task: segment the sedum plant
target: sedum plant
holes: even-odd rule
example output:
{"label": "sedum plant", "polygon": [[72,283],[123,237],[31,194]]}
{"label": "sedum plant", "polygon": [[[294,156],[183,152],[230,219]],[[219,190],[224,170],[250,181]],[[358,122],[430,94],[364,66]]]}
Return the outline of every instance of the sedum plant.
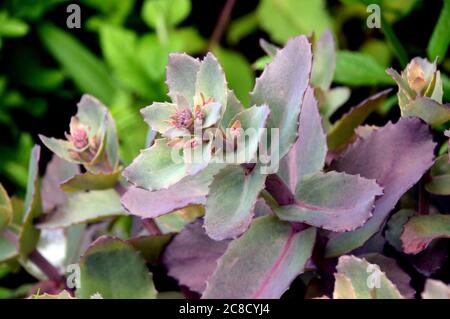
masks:
{"label": "sedum plant", "polygon": [[[0,188],[0,260],[10,266],[18,263],[42,281],[35,298],[164,298],[168,292],[155,285],[148,265],[163,265],[182,288],[172,295],[182,298],[279,298],[290,292],[292,283],[297,279],[305,288],[305,298],[378,298],[449,297],[449,288],[443,283],[429,278],[423,291],[415,291],[410,284],[410,276],[391,258],[385,257],[383,247],[391,247],[426,278],[435,273],[446,260],[445,238],[450,237],[450,218],[430,203],[431,194],[449,195],[449,163],[447,153],[436,158],[434,136],[442,135],[440,127],[448,121],[446,107],[442,102],[442,85],[436,65],[419,58],[413,59],[402,74],[388,70],[399,86],[398,95],[402,117],[396,122],[378,126],[361,125],[391,91],[383,91],[360,102],[331,125],[328,118],[348,97],[347,88],[332,88],[334,46],[331,32],[325,32],[314,47],[307,36],[292,37],[282,49],[263,42],[272,57],[258,78],[250,95],[250,105],[243,105],[229,88],[222,67],[210,52],[202,60],[178,53],[171,53],[167,67],[167,83],[171,102],[155,102],[140,111],[155,136],[128,167],[123,168],[118,154],[119,142],[113,117],[100,101],[89,95],[83,96],[63,140],[41,136],[42,143],[54,153],[40,184],[38,168],[40,146],[35,146],[30,162],[27,195],[23,203]],[[45,255],[56,233],[64,245],[65,260],[47,260]],[[430,254],[437,256],[432,262],[423,257]],[[413,196],[417,189],[420,194],[418,200]]]}

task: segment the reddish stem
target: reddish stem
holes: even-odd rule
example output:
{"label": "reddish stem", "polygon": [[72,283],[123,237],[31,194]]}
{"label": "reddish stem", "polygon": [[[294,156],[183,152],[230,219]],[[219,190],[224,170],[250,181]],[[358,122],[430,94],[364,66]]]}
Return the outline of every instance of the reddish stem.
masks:
{"label": "reddish stem", "polygon": [[220,14],[219,18],[212,35],[208,46],[208,50],[211,51],[211,49],[219,43],[224,31],[227,24],[230,18],[231,13],[234,6],[236,2],[236,0],[227,0]]}
{"label": "reddish stem", "polygon": [[158,235],[162,235],[162,232],[154,220],[155,219],[150,218],[146,218],[141,220],[144,227],[149,233],[150,235],[154,236]]}

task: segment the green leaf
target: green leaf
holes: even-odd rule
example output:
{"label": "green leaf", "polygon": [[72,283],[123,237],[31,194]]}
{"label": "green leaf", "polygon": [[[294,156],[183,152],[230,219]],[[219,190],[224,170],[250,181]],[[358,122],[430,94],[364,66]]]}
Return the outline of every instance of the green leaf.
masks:
{"label": "green leaf", "polygon": [[254,32],[258,27],[259,20],[256,12],[252,12],[248,14],[233,20],[229,27],[227,34],[227,40],[230,44],[234,45],[238,43],[242,39]]}
{"label": "green leaf", "polygon": [[[167,188],[181,180],[184,177],[188,175],[183,160],[182,150],[175,149],[167,145],[168,140],[164,139],[157,139],[151,147],[145,150],[141,151],[140,155],[133,161],[133,163],[124,170],[123,175],[128,181],[137,186],[149,190],[157,190]],[[176,156],[179,161],[175,162],[172,155]]]}
{"label": "green leaf", "polygon": [[156,29],[158,28],[160,23],[163,23],[171,27],[176,25],[183,21],[189,14],[191,10],[191,0],[146,0],[144,3],[141,14],[144,21],[149,27]]}
{"label": "green leaf", "polygon": [[3,234],[0,237],[0,262],[6,262],[11,260],[17,257],[18,255],[18,249],[15,244],[11,243]]}
{"label": "green leaf", "polygon": [[424,97],[418,97],[400,109],[403,117],[416,117],[420,118],[429,124],[434,127],[439,126],[449,121],[450,121],[450,105],[446,104],[441,104],[435,101],[430,98]]}
{"label": "green leaf", "polygon": [[128,240],[128,242],[135,250],[139,252],[142,257],[144,258],[147,263],[153,263],[158,261],[162,252],[166,246],[171,240],[173,236],[170,234],[164,234],[166,235],[144,236],[138,237]]}
{"label": "green leaf", "polygon": [[[403,297],[400,293],[397,288],[387,277],[385,273],[381,271],[379,265],[371,264],[364,259],[361,259],[354,256],[341,256],[336,268],[338,272],[334,275],[336,280],[333,295],[333,299],[403,299]],[[378,283],[380,287],[376,287]],[[373,287],[368,287],[373,285]]]}
{"label": "green leaf", "polygon": [[0,37],[21,37],[27,34],[29,30],[29,26],[23,21],[19,19],[13,18],[8,16],[8,14],[6,11],[2,11],[1,13],[0,11]]}
{"label": "green leaf", "polygon": [[320,34],[325,30],[331,27],[332,21],[326,7],[325,1],[321,0],[309,1],[311,0],[262,0],[257,8],[257,12],[261,27],[264,31],[268,32],[273,40],[280,43],[285,43],[289,38],[303,34],[315,33]]}
{"label": "green leaf", "polygon": [[254,74],[252,69],[249,63],[242,54],[233,51],[227,50],[218,47],[214,49],[214,52],[217,56],[224,70],[231,89],[233,89],[238,99],[242,101],[247,106],[249,102],[249,97],[248,92],[252,89],[254,82]]}
{"label": "green leaf", "polygon": [[359,52],[343,51],[338,51],[336,54],[336,68],[334,76],[334,81],[341,84],[355,86],[389,85],[394,84],[393,80],[385,73],[384,68],[380,65],[370,56]]}
{"label": "green leaf", "polygon": [[32,252],[36,246],[40,235],[40,231],[34,227],[34,220],[42,214],[42,207],[40,193],[39,172],[40,146],[36,145],[33,148],[29,163],[27,191],[25,199],[23,220],[18,239],[18,242],[21,256],[25,256]]}
{"label": "green leaf", "polygon": [[155,299],[157,294],[152,279],[152,274],[148,272],[145,262],[139,254],[128,244],[118,239],[109,237],[101,237],[92,244],[81,258],[80,263],[80,287],[76,292],[76,296],[80,298],[89,298],[95,294],[99,294],[103,299]]}
{"label": "green leaf", "polygon": [[417,254],[426,248],[434,240],[440,238],[450,238],[450,215],[434,214],[436,215],[426,215],[412,216],[405,225],[401,237],[404,252],[408,254]]}
{"label": "green leaf", "polygon": [[444,0],[443,6],[440,12],[440,15],[428,44],[427,49],[428,56],[430,60],[434,60],[438,57],[442,62],[446,55],[450,41],[450,36],[448,31],[450,28],[450,0]]}
{"label": "green leaf", "polygon": [[317,100],[314,95],[314,91],[310,86],[307,90],[303,99],[299,122],[298,133],[298,139],[288,153],[280,162],[280,168],[278,174],[289,187],[293,193],[296,190],[298,183],[304,176],[316,173],[322,170],[325,164],[325,160],[327,152],[326,137],[322,125],[322,119],[319,113]]}
{"label": "green leaf", "polygon": [[425,299],[450,299],[450,286],[445,284],[444,282],[432,279],[427,279],[425,283],[425,287],[423,292],[422,293],[422,298]]}
{"label": "green leaf", "polygon": [[227,89],[227,84],[223,70],[216,58],[213,54],[209,53],[204,57],[201,63],[200,67],[198,71],[196,80],[195,84],[196,92],[196,97],[200,98],[199,94],[203,94],[206,100],[211,97],[214,98],[214,101],[220,103],[223,108],[223,110],[226,105],[228,88]]}
{"label": "green leaf", "polygon": [[140,96],[153,99],[152,92],[154,88],[152,81],[147,75],[139,61],[136,57],[136,53],[138,49],[137,35],[132,31],[117,26],[105,25],[100,28],[100,43],[103,54],[107,62],[113,69],[118,80],[127,88],[139,94]]}
{"label": "green leaf", "polygon": [[331,32],[332,31],[328,30],[322,33],[322,34],[315,44],[313,48],[314,55],[311,78],[311,82],[314,87],[320,87],[323,91],[327,91],[330,87],[333,79],[333,75],[335,70],[336,58],[336,52],[335,43]]}
{"label": "green leaf", "polygon": [[[266,104],[270,107],[271,113],[267,125],[268,129],[274,128],[279,130],[279,158],[284,157],[297,139],[298,119],[304,94],[307,89],[311,70],[312,58],[311,46],[308,40],[304,35],[290,40],[283,49],[279,50],[271,63],[267,65],[261,76],[257,80],[251,96],[251,104],[260,105]],[[268,140],[270,140],[271,130],[268,130]]]}
{"label": "green leaf", "polygon": [[169,61],[167,67],[167,78],[166,82],[169,88],[168,94],[174,102],[177,100],[177,95],[181,95],[188,101],[191,106],[194,106],[194,102],[193,98],[196,92],[196,79],[201,65],[200,61],[186,54],[172,53],[169,57]]}
{"label": "green leaf", "polygon": [[219,259],[217,269],[209,279],[207,286],[202,298],[211,299],[225,299],[229,298],[246,299],[258,299],[263,298],[267,299],[278,298],[288,289],[291,283],[304,269],[306,263],[311,256],[312,250],[315,242],[316,232],[315,228],[310,228],[300,232],[295,231],[289,223],[281,222],[274,216],[265,216],[254,220],[250,229],[239,238],[230,243],[224,255]]}
{"label": "green leaf", "polygon": [[299,182],[296,190],[297,200],[294,205],[288,205],[279,207],[275,211],[277,215],[280,219],[294,222],[302,222],[317,227],[339,232],[348,231],[353,230],[361,226],[371,217],[374,203],[376,196],[382,195],[382,188],[373,180],[366,179],[356,175],[350,175],[343,173],[329,172],[327,173],[318,173],[306,177]]}
{"label": "green leaf", "polygon": [[387,224],[387,227],[385,233],[385,237],[391,246],[392,245],[398,252],[403,252],[403,246],[400,238],[403,231],[404,226],[410,217],[416,215],[416,211],[409,209],[402,209],[392,215]]}
{"label": "green leaf", "polygon": [[90,172],[87,172],[83,174],[78,174],[72,177],[60,184],[61,189],[66,192],[74,192],[88,190],[104,190],[114,188],[118,182],[121,175],[121,169],[111,173],[104,173],[94,174]]}
{"label": "green leaf", "polygon": [[116,191],[112,189],[108,190],[100,190],[85,192],[68,193],[67,198],[63,204],[59,205],[55,211],[49,214],[46,214],[44,220],[38,224],[38,228],[54,228],[67,227],[71,225],[90,222],[94,222],[109,217],[125,214],[120,202],[120,198]]}
{"label": "green leaf", "polygon": [[330,150],[336,150],[345,146],[351,139],[355,135],[354,130],[364,122],[369,115],[379,107],[385,97],[391,90],[389,89],[370,97],[351,109],[350,111],[333,124],[333,125],[329,130],[327,136],[327,143]]}
{"label": "green leaf", "polygon": [[89,93],[99,98],[109,104],[114,96],[116,87],[105,65],[73,36],[68,32],[62,30],[51,24],[43,24],[38,29],[38,33],[42,43],[49,52],[59,63],[82,92]]}
{"label": "green leaf", "polygon": [[235,238],[247,230],[252,220],[254,214],[253,210],[260,191],[264,188],[266,176],[259,172],[259,168],[257,165],[250,174],[246,174],[242,167],[233,165],[224,169],[217,174],[209,187],[209,192],[206,203],[205,222],[204,226],[209,237],[218,241],[230,238]]}
{"label": "green leaf", "polygon": [[4,229],[12,220],[13,212],[13,210],[10,199],[6,191],[1,183],[0,184],[0,231]]}

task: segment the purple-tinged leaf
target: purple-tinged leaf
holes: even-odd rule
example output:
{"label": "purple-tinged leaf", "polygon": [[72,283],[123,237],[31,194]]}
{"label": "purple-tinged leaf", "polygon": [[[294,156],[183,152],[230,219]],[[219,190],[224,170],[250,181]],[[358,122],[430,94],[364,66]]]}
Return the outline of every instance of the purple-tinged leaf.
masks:
{"label": "purple-tinged leaf", "polygon": [[408,254],[417,254],[423,250],[434,240],[440,238],[450,238],[450,215],[434,214],[436,215],[420,215],[411,217],[405,225],[401,236],[404,252]]}
{"label": "purple-tinged leaf", "polygon": [[244,106],[242,104],[238,99],[235,94],[232,90],[229,90],[227,96],[227,103],[225,111],[220,121],[220,126],[225,129],[229,127],[232,124],[231,121],[236,115],[244,110]]}
{"label": "purple-tinged leaf", "polygon": [[47,166],[45,174],[42,181],[41,193],[44,212],[50,212],[54,210],[65,202],[67,195],[61,190],[60,185],[61,183],[79,173],[78,165],[68,162],[55,155],[53,155],[52,159]]}
{"label": "purple-tinged leaf", "polygon": [[329,30],[327,30],[322,33],[320,37],[317,41],[314,47],[314,58],[312,68],[311,81],[314,87],[320,87],[324,91],[328,91],[330,87],[332,82],[336,64],[336,55],[335,50],[336,50],[332,32]]}
{"label": "purple-tinged leaf", "polygon": [[298,122],[298,118],[304,94],[308,86],[311,69],[312,59],[311,45],[306,36],[300,36],[289,40],[285,47],[277,52],[272,62],[266,66],[262,74],[257,80],[253,91],[251,94],[251,104],[258,105],[266,104],[270,107],[271,113],[266,127],[279,129],[279,152],[280,158],[287,154],[290,148],[295,142],[297,138]]}
{"label": "purple-tinged leaf", "polygon": [[336,150],[345,146],[351,139],[355,135],[354,131],[358,126],[362,124],[371,113],[376,110],[384,98],[392,89],[387,89],[366,99],[354,107],[337,121],[333,125],[328,132],[327,139],[328,147],[332,150]]}
{"label": "purple-tinged leaf", "polygon": [[375,181],[356,176],[343,173],[330,172],[328,173],[317,173],[302,179],[298,185],[297,192],[297,202],[293,205],[281,206],[275,210],[278,217],[283,220],[294,222],[302,222],[320,228],[340,232],[353,230],[363,225],[372,215],[373,205],[376,196],[383,194],[382,189]]}
{"label": "purple-tinged leaf", "polygon": [[195,99],[200,99],[197,101],[201,101],[201,97],[200,94],[202,94],[205,99],[212,98],[222,106],[222,111],[224,111],[226,106],[228,89],[224,71],[223,70],[216,58],[212,53],[208,53],[202,61],[198,71],[195,84],[196,94],[194,100],[194,104],[199,104]]}
{"label": "purple-tinged leaf", "polygon": [[194,97],[196,89],[195,84],[197,74],[200,68],[200,61],[185,54],[174,53],[169,55],[169,60],[167,66],[167,80],[166,82],[169,88],[168,94],[171,98],[175,102],[179,94],[187,100],[192,107],[194,103]]}
{"label": "purple-tinged leaf", "polygon": [[292,192],[295,192],[299,180],[306,175],[316,173],[322,170],[325,163],[325,158],[327,153],[326,136],[322,127],[322,120],[318,110],[317,100],[314,95],[314,90],[311,88],[307,88],[302,104],[298,130],[298,139],[285,157],[280,162],[280,166],[279,175],[290,188]]}
{"label": "purple-tinged leaf", "polygon": [[205,216],[205,226],[206,232],[213,240],[219,240],[235,238],[247,230],[252,220],[254,207],[260,192],[265,186],[266,175],[259,173],[259,166],[255,167],[251,173],[247,175],[242,167],[233,165],[227,167],[214,177],[214,179],[209,188],[209,193],[207,197]]}
{"label": "purple-tinged leaf", "polygon": [[425,287],[423,292],[422,293],[422,298],[425,299],[450,299],[450,285],[446,285],[444,282],[437,280],[432,279],[428,279],[425,284]]}
{"label": "purple-tinged leaf", "polygon": [[213,178],[223,166],[216,164],[211,164],[204,170],[192,177],[187,177],[167,189],[163,189],[158,191],[150,191],[132,186],[128,189],[121,199],[122,204],[126,209],[131,214],[145,218],[154,218],[192,204],[200,204],[204,205],[206,202],[206,195],[208,192],[208,185],[212,182]]}
{"label": "purple-tinged leaf", "polygon": [[363,177],[376,180],[379,185],[383,187],[384,195],[375,201],[375,207],[372,218],[362,227],[351,232],[336,234],[329,240],[326,250],[326,256],[331,257],[343,254],[361,246],[372,236],[381,229],[387,217],[403,194],[416,183],[431,166],[433,162],[434,143],[428,127],[419,120],[402,118],[395,124],[389,123],[375,131],[364,139],[359,139],[348,148],[337,160],[333,165],[336,170],[355,175],[359,174]]}
{"label": "purple-tinged leaf", "polygon": [[214,241],[207,236],[202,225],[202,219],[198,220],[186,226],[172,241],[167,247],[163,254],[163,262],[168,270],[168,274],[178,280],[179,284],[187,287],[191,290],[202,294],[205,288],[207,280],[217,267],[217,261],[224,253],[228,247],[229,241]]}
{"label": "purple-tinged leaf", "polygon": [[316,236],[316,229],[312,227],[298,233],[289,223],[283,222],[274,216],[264,216],[254,220],[250,228],[243,236],[231,242],[225,254],[219,259],[217,269],[209,279],[207,286],[202,298],[209,299],[224,299],[231,298],[244,299],[279,298],[289,287],[291,283],[298,275],[302,273],[306,263],[311,256]]}

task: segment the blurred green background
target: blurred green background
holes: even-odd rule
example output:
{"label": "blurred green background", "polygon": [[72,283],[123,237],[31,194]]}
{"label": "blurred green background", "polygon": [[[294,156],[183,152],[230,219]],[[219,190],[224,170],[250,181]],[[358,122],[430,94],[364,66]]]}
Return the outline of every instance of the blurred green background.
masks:
{"label": "blurred green background", "polygon": [[[99,98],[110,108],[118,126],[122,160],[128,164],[145,145],[148,127],[141,118],[139,109],[157,100],[166,100],[165,67],[169,53],[175,51],[200,56],[210,49],[216,54],[223,66],[230,85],[244,104],[248,103],[248,94],[265,60],[263,51],[259,46],[259,39],[263,38],[280,45],[292,36],[314,32],[317,36],[326,29],[333,30],[338,48],[336,70],[334,84],[352,87],[351,99],[335,114],[337,116],[370,94],[394,83],[383,71],[390,65],[400,70],[413,56],[426,56],[433,60],[439,54],[442,73],[450,74],[450,59],[445,58],[449,41],[450,1],[392,0],[343,0],[339,1],[311,0],[219,0],[81,0],[77,2],[81,10],[81,28],[68,29],[66,22],[69,15],[66,8],[74,1],[56,0],[1,0],[0,8],[0,181],[10,193],[23,194],[26,183],[28,157],[33,144],[38,142],[37,133],[49,136],[62,136],[82,94],[89,93]],[[379,4],[382,16],[382,29],[371,29],[366,26],[367,4]],[[371,120],[397,118],[398,114],[394,93],[385,105]],[[226,3],[232,10],[222,29],[219,22]],[[44,152],[43,169],[50,156],[49,151]],[[446,97],[450,94],[448,80],[445,76]]]}

